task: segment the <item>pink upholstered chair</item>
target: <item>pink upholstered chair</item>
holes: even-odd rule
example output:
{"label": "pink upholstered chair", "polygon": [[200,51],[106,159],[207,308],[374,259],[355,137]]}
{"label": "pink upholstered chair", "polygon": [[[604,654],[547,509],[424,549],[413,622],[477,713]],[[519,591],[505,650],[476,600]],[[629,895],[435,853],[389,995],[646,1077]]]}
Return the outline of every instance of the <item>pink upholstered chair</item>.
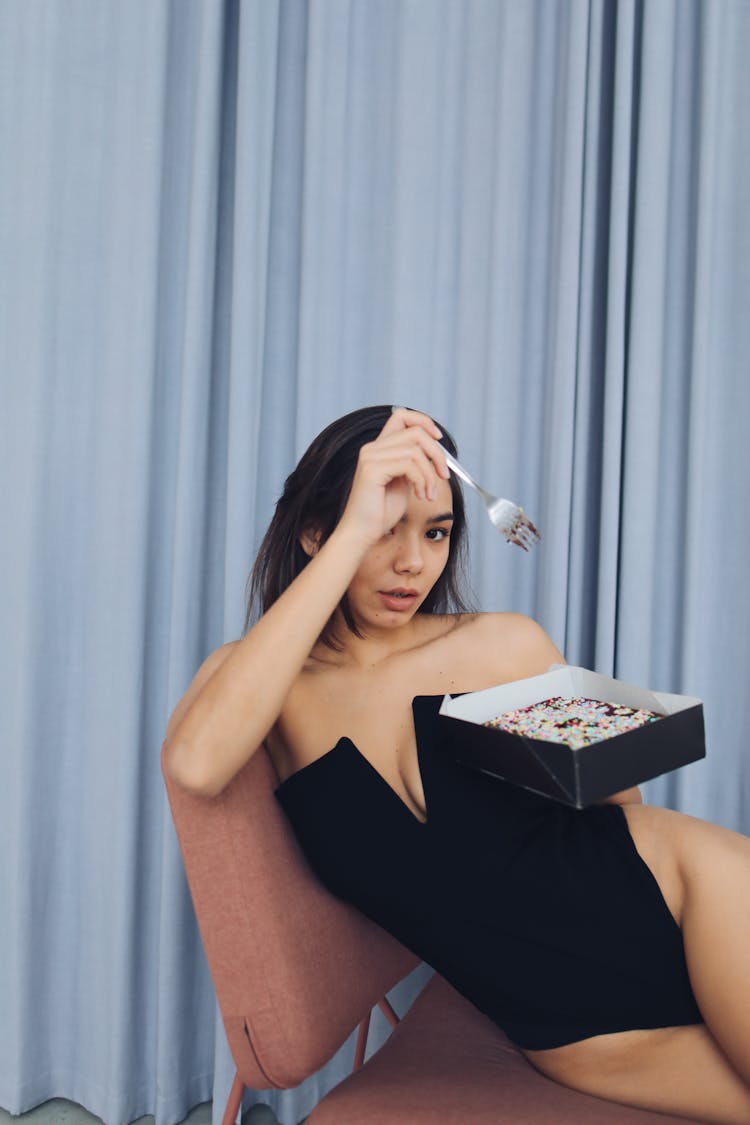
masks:
{"label": "pink upholstered chair", "polygon": [[[310,1125],[412,1125],[438,1121],[443,1125],[527,1123],[557,1125],[676,1123],[682,1119],[622,1107],[570,1091],[540,1076],[497,1028],[437,975],[431,979],[400,1023],[384,995],[419,963],[413,955],[377,926],[325,890],[311,872],[272,793],[278,779],[266,752],[260,749],[221,795],[207,800],[188,793],[164,777],[198,921],[230,1048],[238,1069],[224,1116],[224,1125],[235,1121],[246,1085],[259,1090],[294,1087],[323,1066],[359,1024],[354,1072],[321,1101],[308,1119]],[[369,1013],[378,1002],[395,1028],[387,1042],[362,1066]]]}

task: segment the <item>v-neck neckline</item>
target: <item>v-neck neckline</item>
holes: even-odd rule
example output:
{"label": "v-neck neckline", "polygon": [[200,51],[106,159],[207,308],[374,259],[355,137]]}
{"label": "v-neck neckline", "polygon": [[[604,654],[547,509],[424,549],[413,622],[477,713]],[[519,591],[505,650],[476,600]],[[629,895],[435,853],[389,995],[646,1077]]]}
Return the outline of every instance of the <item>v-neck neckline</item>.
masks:
{"label": "v-neck neckline", "polygon": [[426,828],[430,822],[431,803],[428,796],[420,749],[420,735],[419,726],[421,722],[425,703],[432,704],[430,717],[437,716],[437,711],[434,706],[434,701],[444,699],[444,694],[432,696],[415,696],[412,701],[412,717],[417,761],[416,764],[425,804],[425,818],[421,820],[397,791],[349,736],[341,736],[335,744],[321,755],[302,766],[283,781],[277,788],[277,792],[293,782],[298,776],[312,769],[331,757],[336,752],[346,745],[354,750],[356,758],[362,762],[378,778],[381,785],[403,809],[406,815],[420,828]]}
{"label": "v-neck neckline", "polygon": [[420,827],[426,827],[429,820],[429,806],[420,757],[419,739],[415,738],[417,762],[417,772],[420,778],[420,782],[425,804],[425,816],[423,820],[417,815],[385,777],[361,750],[353,740],[347,736],[342,736],[332,750],[336,749],[343,744],[347,744],[355,751],[356,755],[376,776],[383,785],[403,808],[408,816]]}

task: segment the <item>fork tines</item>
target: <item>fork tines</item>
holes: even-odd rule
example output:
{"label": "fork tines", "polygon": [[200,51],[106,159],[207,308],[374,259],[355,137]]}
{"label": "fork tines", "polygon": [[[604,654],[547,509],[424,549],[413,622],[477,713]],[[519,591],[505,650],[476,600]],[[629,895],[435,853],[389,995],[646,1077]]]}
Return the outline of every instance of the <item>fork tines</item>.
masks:
{"label": "fork tines", "polygon": [[493,522],[509,542],[514,544],[527,551],[534,547],[541,540],[541,535],[531,520],[527,517],[522,508],[507,500],[504,500],[494,506],[490,514]]}

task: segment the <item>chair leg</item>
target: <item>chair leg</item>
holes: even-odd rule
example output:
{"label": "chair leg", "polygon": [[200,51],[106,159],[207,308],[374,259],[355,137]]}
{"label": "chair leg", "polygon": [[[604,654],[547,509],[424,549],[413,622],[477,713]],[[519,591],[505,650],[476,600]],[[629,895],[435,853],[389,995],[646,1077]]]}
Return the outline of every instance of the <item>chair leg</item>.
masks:
{"label": "chair leg", "polygon": [[378,1005],[393,1029],[395,1028],[400,1021],[395,1011],[389,1002],[384,996],[378,1001]]}
{"label": "chair leg", "polygon": [[[371,1012],[360,1022],[355,1049],[353,1072],[359,1069],[363,1065],[369,1028]],[[400,1021],[394,1009],[386,998],[384,996],[377,1002],[391,1027],[394,1028]]]}
{"label": "chair leg", "polygon": [[371,1013],[368,1013],[366,1017],[360,1023],[357,1037],[353,1067],[353,1072],[360,1068],[364,1060]]}
{"label": "chair leg", "polygon": [[245,1085],[237,1070],[229,1096],[223,1119],[222,1125],[235,1125],[236,1118],[240,1108],[245,1088]]}

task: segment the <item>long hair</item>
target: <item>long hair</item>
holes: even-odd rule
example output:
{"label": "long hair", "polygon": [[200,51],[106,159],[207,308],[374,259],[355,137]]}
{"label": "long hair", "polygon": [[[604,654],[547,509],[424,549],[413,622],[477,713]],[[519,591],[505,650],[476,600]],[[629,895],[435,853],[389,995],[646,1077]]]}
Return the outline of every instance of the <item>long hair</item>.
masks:
{"label": "long hair", "polygon": [[[315,438],[287,480],[264,538],[248,581],[247,611],[244,632],[248,631],[256,609],[261,615],[277,600],[310,561],[301,544],[301,535],[312,530],[319,534],[320,546],[324,543],[338,524],[347,503],[361,447],[376,439],[391,414],[391,406],[383,405],[361,408],[334,421]],[[449,543],[449,556],[445,568],[418,611],[424,613],[466,612],[470,607],[466,587],[466,522],[463,495],[458,480],[450,474],[454,518]],[[340,606],[346,625],[356,635],[360,637],[345,594]],[[330,647],[336,649],[331,618],[319,638]],[[439,425],[443,435],[441,443],[453,456],[457,453],[454,440],[443,426]]]}

